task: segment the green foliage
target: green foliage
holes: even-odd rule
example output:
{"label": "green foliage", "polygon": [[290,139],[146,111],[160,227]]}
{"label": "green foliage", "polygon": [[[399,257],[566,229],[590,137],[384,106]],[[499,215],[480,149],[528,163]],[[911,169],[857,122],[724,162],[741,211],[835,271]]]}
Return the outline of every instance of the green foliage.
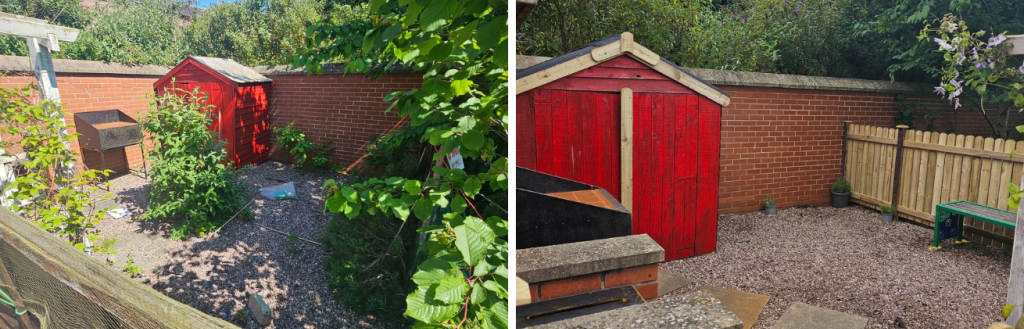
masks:
{"label": "green foliage", "polygon": [[776,203],[773,196],[772,195],[768,195],[763,201],[763,205],[768,206],[776,205]]}
{"label": "green foliage", "polygon": [[128,274],[129,278],[133,278],[142,272],[142,269],[135,264],[135,260],[134,255],[128,255],[126,264],[122,267],[122,271]]}
{"label": "green foliage", "polygon": [[1013,183],[1008,183],[1007,187],[1009,195],[1007,202],[1008,206],[1013,209],[1016,210],[1020,204],[1021,196],[1024,195],[1024,191],[1021,191],[1020,187]]}
{"label": "green foliage", "polygon": [[851,189],[851,185],[850,182],[843,178],[839,178],[832,184],[831,191],[835,193],[842,194],[850,193]]}
{"label": "green foliage", "polygon": [[429,142],[435,149],[433,160],[438,161],[457,148],[466,159],[485,163],[478,168],[452,169],[439,165],[433,166],[431,176],[423,180],[399,177],[373,178],[349,185],[333,181],[325,182],[325,208],[352,219],[362,215],[386,214],[405,220],[412,214],[419,219],[441,224],[424,227],[420,232],[428,236],[423,248],[426,258],[412,277],[417,286],[406,298],[405,315],[417,321],[415,327],[464,327],[502,328],[508,326],[508,268],[507,219],[499,217],[466,216],[465,212],[485,186],[495,191],[507,191],[508,161],[498,144],[507,144],[508,110],[508,10],[506,2],[491,2],[480,0],[435,0],[428,3],[404,0],[376,0],[370,5],[371,21],[351,21],[340,25],[330,18],[307,29],[307,47],[293,63],[319,74],[322,62],[346,58],[346,72],[363,72],[375,77],[400,64],[424,73],[423,88],[392,93],[385,98],[400,115],[409,118],[412,131],[420,132],[419,142]]}
{"label": "green foliage", "polygon": [[296,166],[302,169],[311,170],[318,170],[335,169],[331,157],[331,153],[334,147],[329,139],[319,144],[315,144],[306,137],[299,129],[294,127],[294,122],[285,127],[277,127],[273,128],[274,133],[278,134],[277,141],[281,147],[286,148],[294,158]]}
{"label": "green foliage", "polygon": [[77,59],[82,59],[130,64],[175,65],[186,56],[182,38],[179,10],[188,6],[185,2],[178,0],[114,0],[109,5],[99,6],[97,10],[98,16],[96,20],[82,31],[77,41],[65,44],[61,52],[55,53],[55,57]]}
{"label": "green foliage", "polygon": [[346,305],[356,311],[376,316],[382,323],[396,327],[409,327],[409,321],[403,318],[402,312],[410,283],[411,272],[408,267],[412,264],[417,240],[416,226],[389,216],[380,214],[370,215],[364,213],[351,220],[343,216],[334,216],[328,222],[323,235],[319,240],[328,252],[324,262],[330,290]]}
{"label": "green foliage", "polygon": [[[0,0],[0,12],[44,19],[57,25],[81,29],[86,27],[95,15],[82,7],[79,0]],[[24,38],[13,36],[0,36],[0,54],[23,56],[27,56],[27,44]],[[67,42],[63,46],[68,46]]]}
{"label": "green foliage", "polygon": [[[425,176],[429,169],[429,160],[424,145],[418,140],[422,133],[408,128],[402,128],[395,132],[385,135],[372,137],[367,146],[365,160],[370,169],[379,171],[381,177],[399,177],[412,179]],[[368,170],[360,170],[356,173],[360,176],[376,176],[368,173]]]}
{"label": "green foliage", "polygon": [[202,235],[218,227],[243,206],[249,194],[227,157],[223,142],[217,134],[208,129],[212,123],[213,106],[203,105],[206,96],[197,90],[191,92],[179,89],[165,89],[162,95],[151,98],[150,109],[142,115],[141,126],[152,147],[145,150],[148,159],[152,161],[150,172],[152,183],[149,191],[150,201],[143,219],[181,217],[185,222],[171,231],[171,238],[180,238],[191,232]]}
{"label": "green foliage", "polygon": [[323,0],[241,0],[230,2],[217,2],[198,12],[193,21],[184,27],[184,35],[186,54],[230,58],[244,65],[267,65],[288,63],[292,57],[302,45],[305,39],[304,33],[306,26],[319,20],[322,15]]}
{"label": "green foliage", "polygon": [[880,212],[883,214],[894,214],[896,208],[893,206],[889,204],[884,204],[880,206]]}
{"label": "green foliage", "polygon": [[299,242],[299,238],[297,234],[292,233],[288,235],[287,234],[285,243],[287,252],[293,254],[297,254],[302,251],[298,244]]}
{"label": "green foliage", "polygon": [[[0,154],[16,154],[18,148],[25,153],[25,159],[17,169],[15,181],[3,187],[4,192],[9,193],[13,203],[10,208],[48,231],[56,233],[80,250],[85,250],[84,237],[96,242],[97,237],[95,226],[103,217],[106,209],[96,209],[97,204],[113,197],[110,193],[97,193],[100,187],[100,180],[111,171],[84,170],[76,174],[70,167],[78,158],[78,153],[71,150],[69,146],[70,141],[77,138],[78,134],[62,134],[63,130],[68,129],[63,120],[67,113],[60,105],[46,100],[35,105],[31,100],[35,85],[22,88],[0,88],[0,120],[5,137],[0,144]],[[11,141],[8,136],[19,136],[16,142]],[[105,251],[102,245],[93,250]]]}
{"label": "green foliage", "polygon": [[857,24],[858,34],[872,38],[871,45],[881,53],[880,57],[886,61],[888,65],[886,72],[891,79],[902,81],[912,81],[933,82],[943,74],[941,70],[944,61],[943,54],[935,51],[935,43],[930,39],[918,39],[919,32],[931,21],[939,19],[949,12],[961,18],[969,26],[983,27],[993,32],[1010,31],[1024,31],[1024,2],[1016,0],[893,0],[882,2],[875,6],[865,6],[873,19]]}
{"label": "green foliage", "polygon": [[236,312],[235,315],[237,321],[244,322],[248,312],[243,309]]}

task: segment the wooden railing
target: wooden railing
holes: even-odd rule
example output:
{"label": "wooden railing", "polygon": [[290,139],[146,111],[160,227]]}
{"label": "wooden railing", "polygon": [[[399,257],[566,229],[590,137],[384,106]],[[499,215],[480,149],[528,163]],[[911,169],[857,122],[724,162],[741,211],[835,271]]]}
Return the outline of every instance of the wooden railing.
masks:
{"label": "wooden railing", "polygon": [[[1024,141],[1019,141],[911,130],[905,128],[885,128],[846,123],[843,173],[852,184],[852,201],[873,207],[896,202],[899,217],[929,225],[933,225],[935,205],[956,200],[966,200],[989,206],[1012,211],[1007,204],[1009,182],[1019,183],[1024,165]],[[997,247],[1010,248],[1014,231],[968,218],[964,227],[968,237]]]}

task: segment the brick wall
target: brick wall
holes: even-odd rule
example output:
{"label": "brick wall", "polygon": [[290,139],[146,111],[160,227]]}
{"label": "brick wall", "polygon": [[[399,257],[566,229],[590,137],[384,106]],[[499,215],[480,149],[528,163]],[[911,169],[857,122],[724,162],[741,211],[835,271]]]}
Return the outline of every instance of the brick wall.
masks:
{"label": "brick wall", "polygon": [[[372,136],[386,134],[402,126],[396,110],[385,113],[390,103],[382,102],[384,96],[394,91],[420,88],[422,83],[421,74],[393,73],[371,81],[360,74],[328,74],[311,76],[301,75],[267,75],[275,81],[270,97],[271,123],[273,127],[282,127],[294,122],[315,144],[329,138],[334,144],[333,159],[340,165],[351,167],[362,157],[367,143]],[[272,158],[279,161],[290,161],[290,157],[285,150],[278,150],[275,142]]]}
{"label": "brick wall", "polygon": [[[898,105],[894,93],[860,92],[731,86],[720,86],[732,96],[730,106],[723,107],[719,213],[738,213],[759,210],[764,196],[773,195],[780,208],[802,205],[827,205],[830,201],[829,187],[840,174],[842,123],[847,120],[860,124],[892,127]],[[979,112],[960,111],[954,114],[948,102],[936,96],[921,94],[909,97],[908,102],[921,103],[918,115],[939,108],[947,109],[935,122],[935,131],[951,131],[955,120],[957,130],[962,133],[991,136],[991,130]],[[915,128],[924,129],[919,122]]]}
{"label": "brick wall", "polygon": [[[152,93],[152,84],[160,77],[139,75],[81,74],[58,74],[57,83],[65,110],[69,112],[65,118],[69,126],[74,124],[73,113],[100,110],[119,109],[134,118],[148,107],[147,93]],[[132,169],[141,168],[142,158],[141,149],[138,145],[126,147],[124,150],[116,149],[105,151],[106,168],[120,172],[126,171],[125,162],[129,163]],[[36,81],[34,76],[18,72],[8,72],[6,77],[0,77],[0,87],[25,86]],[[84,153],[84,164],[87,168],[102,169],[99,153],[94,151],[81,152],[78,146],[78,142],[75,138],[71,143],[74,150]],[[68,133],[74,133],[74,129],[70,129]],[[83,162],[79,161],[78,166],[82,166]],[[38,93],[34,99],[38,101]]]}

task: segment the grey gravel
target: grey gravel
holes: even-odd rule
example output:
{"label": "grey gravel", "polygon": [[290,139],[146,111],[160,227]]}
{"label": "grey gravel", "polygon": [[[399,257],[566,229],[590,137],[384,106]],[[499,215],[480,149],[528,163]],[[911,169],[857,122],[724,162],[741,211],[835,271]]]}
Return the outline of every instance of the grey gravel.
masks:
{"label": "grey gravel", "polygon": [[[327,179],[344,179],[342,175],[330,173],[314,173],[298,171],[291,166],[267,161],[243,175],[251,183],[255,198],[250,205],[256,219],[252,222],[240,221],[240,216],[229,222],[219,233],[177,241],[166,238],[173,221],[138,221],[147,203],[148,179],[134,175],[125,175],[111,180],[118,203],[133,212],[133,219],[114,219],[108,216],[99,225],[103,238],[117,238],[114,248],[119,254],[95,254],[97,258],[112,263],[114,268],[120,270],[129,254],[144,271],[136,279],[173,298],[209,314],[235,323],[244,328],[261,328],[253,318],[247,306],[247,299],[251,293],[259,293],[273,311],[275,318],[269,328],[376,328],[374,318],[350,311],[336,300],[327,287],[323,261],[327,253],[320,246],[299,240],[297,244],[298,252],[290,252],[286,236],[266,229],[260,225],[295,234],[301,238],[317,240],[331,215],[323,213],[322,183]],[[288,182],[295,182],[297,199],[267,200],[255,193],[256,189]],[[235,313],[243,309],[250,315],[238,320]]]}
{"label": "grey gravel", "polygon": [[631,328],[641,329],[648,328],[707,329],[742,329],[743,325],[741,320],[710,293],[699,291],[688,294],[662,298],[646,303],[540,325],[530,328],[543,329],[572,328],[577,329]]}
{"label": "grey gravel", "polygon": [[775,216],[767,216],[763,212],[720,216],[717,250],[713,253],[687,259],[664,263],[663,267],[698,282],[673,294],[689,293],[704,284],[766,295],[772,297],[753,328],[771,328],[791,303],[800,302],[868,318],[868,328],[941,328],[983,328],[1000,319],[1006,293],[1011,255],[1009,251],[972,244],[955,246],[947,244],[938,252],[928,252],[932,236],[931,228],[901,221],[894,224],[881,223],[879,212],[857,206],[845,208],[793,208],[782,210]]}

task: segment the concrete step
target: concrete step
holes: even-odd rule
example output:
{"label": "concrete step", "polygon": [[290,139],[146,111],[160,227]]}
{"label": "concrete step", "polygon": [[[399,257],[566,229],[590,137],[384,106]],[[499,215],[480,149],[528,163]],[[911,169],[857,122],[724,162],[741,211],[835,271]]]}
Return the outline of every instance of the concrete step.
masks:
{"label": "concrete step", "polygon": [[701,290],[712,294],[718,299],[739,318],[742,320],[744,329],[750,329],[754,324],[766,306],[770,298],[769,296],[762,295],[736,290],[707,286],[703,286]]}
{"label": "concrete step", "polygon": [[609,311],[577,317],[532,327],[530,328],[547,329],[575,328],[586,329],[623,328],[650,329],[659,328],[678,329],[742,329],[743,325],[741,320],[710,293],[702,291],[698,291],[689,294],[659,298],[644,304],[630,306]]}
{"label": "concrete step", "polygon": [[868,319],[863,317],[809,305],[804,303],[796,302],[791,305],[778,321],[774,324],[773,329],[817,329],[821,328],[838,329],[863,329],[867,326]]}

